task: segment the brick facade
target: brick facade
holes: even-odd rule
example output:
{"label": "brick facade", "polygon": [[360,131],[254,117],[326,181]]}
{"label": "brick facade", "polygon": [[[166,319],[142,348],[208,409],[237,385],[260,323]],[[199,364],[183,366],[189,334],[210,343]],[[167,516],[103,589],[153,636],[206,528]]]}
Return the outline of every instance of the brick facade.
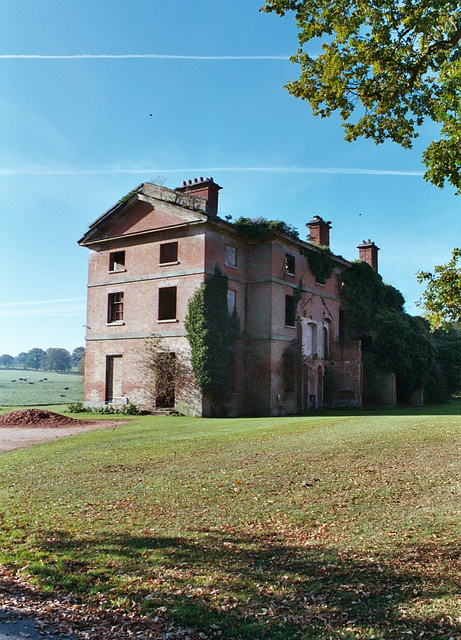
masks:
{"label": "brick facade", "polygon": [[[315,246],[279,231],[272,231],[262,238],[250,239],[231,224],[217,217],[218,184],[202,178],[172,190],[148,183],[141,185],[92,224],[79,245],[89,248],[88,301],[85,379],[85,401],[89,406],[131,401],[145,408],[155,407],[156,396],[151,377],[145,363],[146,339],[154,335],[183,362],[188,364],[190,351],[184,328],[188,299],[218,264],[229,279],[230,299],[235,303],[241,326],[241,336],[236,347],[236,370],[233,393],[228,408],[229,415],[275,415],[333,406],[361,406],[362,372],[360,342],[344,343],[339,340],[340,304],[336,289],[336,275],[350,264],[340,257],[332,256],[334,271],[325,283],[318,283],[309,268],[306,252],[320,250]],[[177,410],[194,415],[210,415],[211,407],[192,383],[173,390]],[[310,229],[318,244],[329,243],[330,223],[316,216]],[[302,281],[301,298],[295,309],[291,299]]]}

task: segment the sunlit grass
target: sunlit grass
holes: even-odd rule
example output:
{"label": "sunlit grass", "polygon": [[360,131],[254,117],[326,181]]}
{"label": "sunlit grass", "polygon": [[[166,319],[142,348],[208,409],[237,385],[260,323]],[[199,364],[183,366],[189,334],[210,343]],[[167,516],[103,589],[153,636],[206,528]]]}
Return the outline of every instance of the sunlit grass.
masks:
{"label": "sunlit grass", "polygon": [[[25,370],[10,370],[0,369],[0,407],[4,407],[61,404],[83,400],[83,376],[74,374]],[[28,378],[25,382],[20,378]]]}
{"label": "sunlit grass", "polygon": [[450,638],[461,632],[459,531],[461,522],[461,418],[458,404],[426,410],[341,413],[308,417],[208,420],[173,417],[138,417],[115,427],[1,456],[0,503],[2,561],[15,569],[23,568],[42,588],[74,591],[87,599],[152,613],[166,606],[169,617],[226,638],[384,638],[419,637]]}

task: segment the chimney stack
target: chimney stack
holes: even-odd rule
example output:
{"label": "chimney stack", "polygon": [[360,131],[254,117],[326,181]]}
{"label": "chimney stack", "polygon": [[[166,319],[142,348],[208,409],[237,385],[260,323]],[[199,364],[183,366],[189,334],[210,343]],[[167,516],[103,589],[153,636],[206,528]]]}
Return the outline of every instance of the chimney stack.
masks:
{"label": "chimney stack", "polygon": [[309,236],[308,240],[313,244],[328,247],[330,246],[329,232],[331,227],[331,221],[325,221],[319,216],[314,216],[314,218],[308,223],[306,225],[309,229]]}
{"label": "chimney stack", "polygon": [[190,195],[204,199],[207,203],[206,209],[207,213],[216,216],[218,211],[218,193],[221,188],[218,184],[214,182],[212,177],[206,178],[201,177],[191,180],[183,181],[181,186],[174,189],[177,191],[190,194]]}
{"label": "chimney stack", "polygon": [[378,271],[378,254],[379,248],[369,238],[368,241],[363,240],[363,242],[358,245],[359,253],[359,260],[363,261],[367,263],[377,271]]}

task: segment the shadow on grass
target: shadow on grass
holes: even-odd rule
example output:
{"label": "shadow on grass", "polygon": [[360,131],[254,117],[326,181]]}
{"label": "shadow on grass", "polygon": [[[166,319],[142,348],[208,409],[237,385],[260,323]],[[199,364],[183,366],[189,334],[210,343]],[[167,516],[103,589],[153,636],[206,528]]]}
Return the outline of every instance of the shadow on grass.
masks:
{"label": "shadow on grass", "polygon": [[209,531],[189,533],[187,537],[135,537],[127,535],[94,539],[74,539],[64,532],[51,532],[40,544],[40,561],[30,561],[28,569],[39,581],[58,590],[80,592],[83,598],[96,597],[110,605],[136,606],[140,612],[155,615],[165,607],[169,618],[181,625],[203,630],[211,637],[254,639],[289,639],[396,638],[413,637],[445,639],[457,638],[461,631],[459,584],[461,547],[441,548],[435,545],[413,548],[401,545],[392,556],[347,553],[317,541],[308,543],[276,534],[243,535]]}

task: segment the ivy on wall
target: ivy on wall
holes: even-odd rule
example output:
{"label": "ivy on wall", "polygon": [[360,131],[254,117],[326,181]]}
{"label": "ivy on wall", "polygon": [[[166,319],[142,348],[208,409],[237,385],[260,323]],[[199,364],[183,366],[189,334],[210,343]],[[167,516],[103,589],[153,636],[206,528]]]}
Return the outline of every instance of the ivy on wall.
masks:
{"label": "ivy on wall", "polygon": [[277,220],[268,220],[262,217],[250,218],[240,217],[233,223],[235,227],[246,236],[250,238],[261,238],[266,236],[273,230],[277,230],[299,239],[299,232],[295,227],[283,221]]}
{"label": "ivy on wall", "polygon": [[240,324],[236,312],[229,314],[227,297],[228,289],[228,279],[217,264],[213,275],[209,277],[191,297],[188,304],[188,310],[185,322],[186,335],[191,348],[191,363],[196,383],[203,395],[210,400],[215,414],[222,413],[224,405],[231,392],[231,376],[233,371],[235,346],[239,333]]}
{"label": "ivy on wall", "polygon": [[317,246],[321,251],[314,251],[301,247],[300,250],[301,254],[306,257],[308,262],[311,273],[315,276],[316,282],[323,284],[331,277],[335,264],[330,256],[331,252],[328,247]]}

